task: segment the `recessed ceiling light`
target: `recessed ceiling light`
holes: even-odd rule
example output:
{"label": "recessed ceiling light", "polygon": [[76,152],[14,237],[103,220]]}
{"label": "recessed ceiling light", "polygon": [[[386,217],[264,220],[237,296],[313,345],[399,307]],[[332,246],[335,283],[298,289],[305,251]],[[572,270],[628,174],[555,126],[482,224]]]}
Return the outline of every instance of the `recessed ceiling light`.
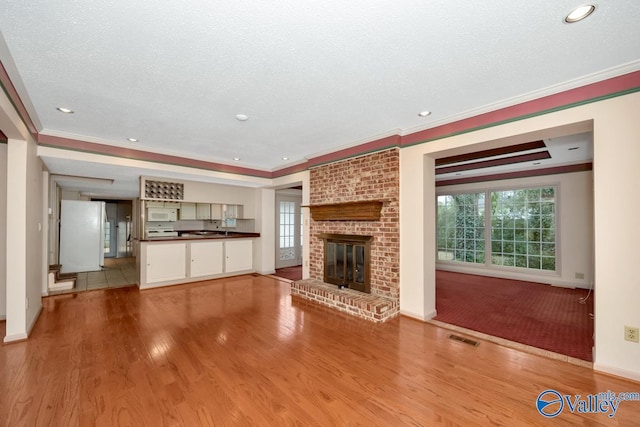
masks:
{"label": "recessed ceiling light", "polygon": [[564,21],[567,23],[574,23],[580,21],[584,19],[590,15],[595,11],[595,5],[584,5],[578,7],[572,11],[565,17]]}
{"label": "recessed ceiling light", "polygon": [[429,111],[423,111],[417,114],[421,117],[426,117],[430,115],[432,113]]}
{"label": "recessed ceiling light", "polygon": [[286,157],[282,157],[281,159],[287,161],[285,160],[289,160],[289,158],[285,156]]}
{"label": "recessed ceiling light", "polygon": [[136,138],[127,138],[128,141],[133,142],[137,142],[140,141]]}
{"label": "recessed ceiling light", "polygon": [[74,111],[70,109],[62,107],[57,107],[56,109],[61,112],[63,113],[72,114],[74,113]]}
{"label": "recessed ceiling light", "polygon": [[247,115],[243,114],[237,114],[236,117],[237,120],[242,121],[247,121],[249,117]]}
{"label": "recessed ceiling light", "polygon": [[242,159],[239,157],[233,157],[233,160],[235,161],[239,161]]}

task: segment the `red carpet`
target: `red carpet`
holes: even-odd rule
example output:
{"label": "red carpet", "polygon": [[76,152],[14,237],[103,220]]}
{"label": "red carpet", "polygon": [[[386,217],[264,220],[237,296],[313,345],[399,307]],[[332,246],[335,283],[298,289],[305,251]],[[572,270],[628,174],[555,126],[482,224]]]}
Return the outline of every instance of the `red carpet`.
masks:
{"label": "red carpet", "polygon": [[302,280],[302,266],[295,266],[293,267],[289,267],[285,268],[277,269],[274,275],[280,277],[285,278],[291,280]]}
{"label": "red carpet", "polygon": [[436,271],[436,303],[437,315],[436,320],[554,352],[592,362],[592,354],[594,323],[590,315],[593,311],[593,292],[585,304],[580,304],[579,299],[587,296],[588,290],[560,288],[542,284],[440,271]]}

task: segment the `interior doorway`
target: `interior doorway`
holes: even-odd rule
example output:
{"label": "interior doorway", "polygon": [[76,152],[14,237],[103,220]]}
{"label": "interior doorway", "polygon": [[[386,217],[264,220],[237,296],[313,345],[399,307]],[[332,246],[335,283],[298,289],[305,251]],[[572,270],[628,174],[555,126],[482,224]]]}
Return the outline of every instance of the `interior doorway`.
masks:
{"label": "interior doorway", "polygon": [[590,362],[593,354],[594,307],[594,277],[592,268],[594,256],[593,187],[593,136],[591,131],[529,140],[512,145],[442,154],[435,159],[436,252],[435,299],[437,314],[434,320],[458,327]]}
{"label": "interior doorway", "polygon": [[123,258],[132,256],[131,233],[132,235],[132,202],[129,200],[105,200],[106,204],[105,208],[106,214],[104,233],[104,258]]}
{"label": "interior doorway", "polygon": [[302,201],[302,189],[285,189],[276,191],[276,253],[275,268],[279,269],[298,266],[302,266],[302,253],[303,237],[302,226],[303,222],[301,205]]}

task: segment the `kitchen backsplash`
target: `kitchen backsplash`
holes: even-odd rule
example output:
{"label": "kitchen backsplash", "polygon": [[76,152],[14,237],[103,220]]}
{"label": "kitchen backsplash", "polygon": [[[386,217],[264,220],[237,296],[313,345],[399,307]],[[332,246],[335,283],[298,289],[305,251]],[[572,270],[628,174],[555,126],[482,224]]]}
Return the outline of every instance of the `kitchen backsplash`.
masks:
{"label": "kitchen backsplash", "polygon": [[[225,230],[224,224],[219,220],[180,220],[171,223],[175,231],[210,230]],[[228,230],[240,232],[255,232],[255,219],[236,219],[236,227],[228,227]]]}

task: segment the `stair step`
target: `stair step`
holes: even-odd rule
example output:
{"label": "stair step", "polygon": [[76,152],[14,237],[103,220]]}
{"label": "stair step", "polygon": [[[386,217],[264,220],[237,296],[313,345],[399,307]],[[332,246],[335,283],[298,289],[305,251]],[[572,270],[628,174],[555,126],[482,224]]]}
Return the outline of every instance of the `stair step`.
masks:
{"label": "stair step", "polygon": [[54,283],[50,283],[48,287],[50,291],[54,291],[69,290],[74,288],[75,286],[76,280],[74,279],[69,279],[71,280],[57,281]]}

